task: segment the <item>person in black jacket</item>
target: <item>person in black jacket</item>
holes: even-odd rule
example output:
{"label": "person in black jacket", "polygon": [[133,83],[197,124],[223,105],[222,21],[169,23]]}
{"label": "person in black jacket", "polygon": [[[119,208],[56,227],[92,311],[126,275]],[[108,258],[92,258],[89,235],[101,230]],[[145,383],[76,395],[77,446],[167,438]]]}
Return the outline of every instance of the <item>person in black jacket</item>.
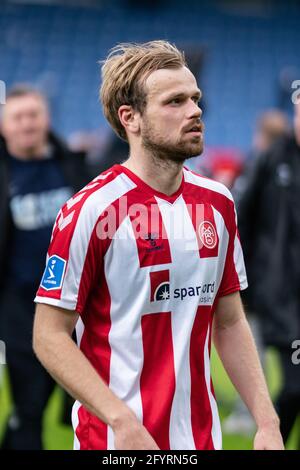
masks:
{"label": "person in black jacket", "polygon": [[84,154],[70,152],[66,147],[50,130],[47,104],[43,96],[33,89],[25,87],[15,87],[8,95],[2,110],[0,145],[0,338],[6,345],[6,357],[14,406],[14,410],[8,421],[2,448],[9,449],[42,449],[41,433],[43,412],[54,387],[54,382],[37,360],[32,351],[32,327],[34,311],[33,298],[44,268],[45,256],[55,218],[60,208],[73,194],[81,189],[90,179],[84,160]]}
{"label": "person in black jacket", "polygon": [[300,411],[300,366],[292,363],[292,342],[300,338],[300,179],[300,104],[295,106],[294,136],[281,138],[266,152],[257,159],[250,171],[244,191],[238,204],[239,228],[243,245],[249,285],[246,301],[248,308],[259,315],[264,343],[277,348],[281,360],[283,376],[283,387],[277,401],[277,407],[281,423],[281,430],[285,443]]}

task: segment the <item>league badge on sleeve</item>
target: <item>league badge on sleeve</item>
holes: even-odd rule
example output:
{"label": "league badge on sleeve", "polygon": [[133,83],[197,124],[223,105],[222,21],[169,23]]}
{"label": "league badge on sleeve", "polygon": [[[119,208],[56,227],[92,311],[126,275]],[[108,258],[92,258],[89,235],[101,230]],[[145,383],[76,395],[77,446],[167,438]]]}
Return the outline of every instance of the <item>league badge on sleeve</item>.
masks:
{"label": "league badge on sleeve", "polygon": [[56,255],[52,255],[48,260],[43,276],[41,283],[41,287],[48,291],[61,288],[65,270],[66,264],[65,260]]}

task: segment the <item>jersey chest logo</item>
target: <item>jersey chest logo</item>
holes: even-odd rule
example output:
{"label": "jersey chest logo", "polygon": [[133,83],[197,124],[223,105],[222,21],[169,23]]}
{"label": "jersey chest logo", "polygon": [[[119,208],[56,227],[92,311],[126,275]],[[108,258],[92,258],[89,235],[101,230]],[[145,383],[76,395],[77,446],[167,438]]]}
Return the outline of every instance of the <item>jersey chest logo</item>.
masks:
{"label": "jersey chest logo", "polygon": [[204,246],[209,249],[214,249],[217,244],[218,239],[216,231],[214,226],[210,221],[204,220],[199,226],[198,231],[199,237]]}

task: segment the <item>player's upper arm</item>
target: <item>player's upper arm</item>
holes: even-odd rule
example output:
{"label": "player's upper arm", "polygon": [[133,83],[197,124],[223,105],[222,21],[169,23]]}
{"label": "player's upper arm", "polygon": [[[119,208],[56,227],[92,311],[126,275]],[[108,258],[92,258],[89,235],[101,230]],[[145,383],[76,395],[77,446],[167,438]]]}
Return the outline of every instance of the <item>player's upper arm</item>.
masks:
{"label": "player's upper arm", "polygon": [[36,345],[39,341],[43,341],[48,339],[54,335],[61,333],[65,333],[71,336],[74,329],[79,316],[77,312],[63,309],[63,308],[45,304],[38,304],[36,308],[33,333],[34,350]]}
{"label": "player's upper arm", "polygon": [[220,329],[227,328],[231,326],[239,320],[245,317],[239,291],[238,291],[231,294],[220,297],[217,304],[214,316],[214,329]]}

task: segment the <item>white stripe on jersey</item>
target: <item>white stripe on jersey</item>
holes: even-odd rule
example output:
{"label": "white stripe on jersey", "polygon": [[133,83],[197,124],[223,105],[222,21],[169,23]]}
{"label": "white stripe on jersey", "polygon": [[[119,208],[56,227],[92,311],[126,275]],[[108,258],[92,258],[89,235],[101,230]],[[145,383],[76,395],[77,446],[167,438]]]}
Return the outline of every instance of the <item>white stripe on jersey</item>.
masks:
{"label": "white stripe on jersey", "polygon": [[76,430],[78,426],[79,422],[78,412],[80,407],[82,406],[80,402],[79,401],[75,401],[72,408],[72,424],[74,432],[74,437],[73,450],[80,450],[80,443],[78,439],[76,434]]}
{"label": "white stripe on jersey", "polygon": [[34,300],[35,303],[44,303],[49,305],[58,306],[61,308],[68,310],[74,310],[75,307],[73,308],[70,307],[70,303],[63,300],[49,297],[41,296],[36,296]]}
{"label": "white stripe on jersey", "polygon": [[[131,190],[137,186],[124,174],[118,176],[113,180],[90,195],[82,206],[76,225],[70,245],[68,262],[67,266],[61,294],[61,298],[64,299],[65,308],[72,310],[76,309],[79,287],[86,256],[91,236],[98,218],[108,206]],[[57,302],[61,305],[60,301]]]}
{"label": "white stripe on jersey", "polygon": [[81,318],[80,316],[76,324],[76,334],[77,344],[80,349],[81,340],[84,332],[85,327],[83,322]]}
{"label": "white stripe on jersey", "polygon": [[[142,312],[145,298],[150,298],[149,288],[145,278],[149,269],[140,269],[139,260],[135,238],[130,218],[126,217],[120,225],[113,242],[108,249],[104,259],[105,276],[111,300],[110,316],[111,320],[111,328],[109,334],[109,342],[111,347],[110,370],[110,379],[109,386],[112,391],[131,408],[139,419],[143,421],[143,411],[140,390],[140,376],[135,372],[143,370],[143,347],[140,312]],[[114,450],[114,435],[112,429],[108,426],[108,450]],[[131,286],[136,286],[136,296],[133,298]],[[126,257],[121,255],[121,253],[126,253]]]}

